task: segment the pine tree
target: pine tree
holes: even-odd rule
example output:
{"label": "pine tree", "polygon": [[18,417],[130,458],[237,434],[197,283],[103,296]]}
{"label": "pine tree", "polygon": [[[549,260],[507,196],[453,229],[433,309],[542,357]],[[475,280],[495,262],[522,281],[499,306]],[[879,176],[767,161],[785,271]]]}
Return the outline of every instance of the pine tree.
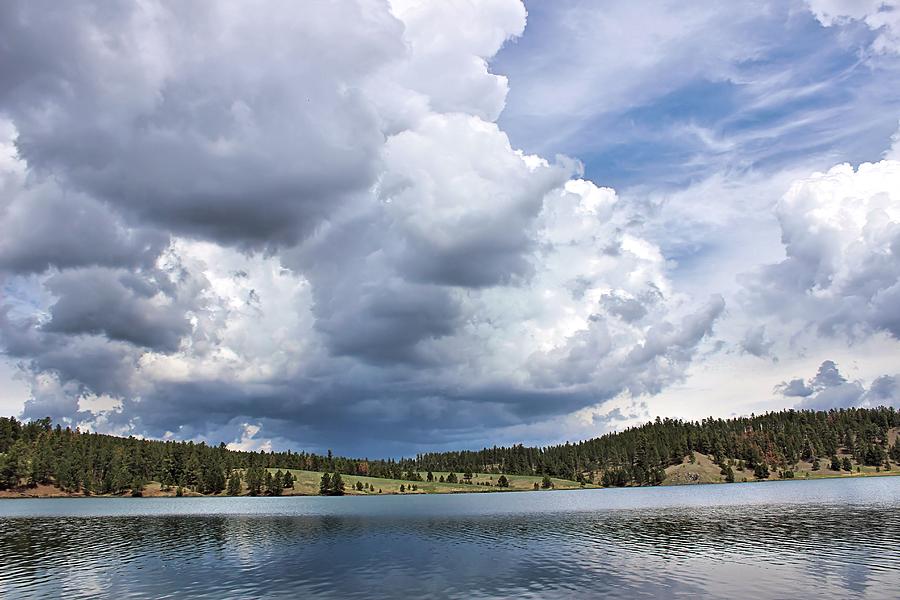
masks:
{"label": "pine tree", "polygon": [[239,471],[233,471],[228,480],[227,487],[227,494],[230,496],[236,496],[240,495],[241,489],[241,477]]}
{"label": "pine tree", "polygon": [[273,496],[280,496],[283,492],[283,485],[282,472],[279,470],[273,475],[270,471],[266,470],[265,485],[267,494]]}
{"label": "pine tree", "polygon": [[735,475],[733,469],[731,465],[727,465],[724,469],[725,482],[730,483],[735,483]]}
{"label": "pine tree", "polygon": [[5,489],[17,487],[21,479],[26,475],[28,467],[27,446],[24,440],[20,439],[13,443],[8,449],[0,465],[0,489]]}
{"label": "pine tree", "polygon": [[341,473],[334,473],[331,480],[332,495],[339,496],[343,496],[345,492],[345,485],[340,474]]}
{"label": "pine tree", "polygon": [[264,469],[261,467],[248,467],[245,472],[245,477],[249,496],[259,496],[262,492],[265,479]]}
{"label": "pine tree", "polygon": [[331,495],[332,489],[332,485],[330,473],[324,472],[320,481],[319,491],[320,495]]}
{"label": "pine tree", "polygon": [[765,463],[760,462],[755,466],[754,471],[754,476],[758,479],[767,479],[770,475],[770,471]]}

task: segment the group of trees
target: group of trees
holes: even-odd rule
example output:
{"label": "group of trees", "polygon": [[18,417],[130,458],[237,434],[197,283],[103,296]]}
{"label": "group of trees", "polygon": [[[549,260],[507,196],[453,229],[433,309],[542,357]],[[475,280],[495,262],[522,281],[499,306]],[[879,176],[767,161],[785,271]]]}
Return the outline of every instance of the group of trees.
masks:
{"label": "group of trees", "polygon": [[699,422],[663,419],[582,442],[543,447],[511,446],[469,451],[429,453],[406,459],[371,460],[301,452],[231,451],[224,444],[209,446],[204,443],[145,440],[89,433],[52,424],[49,418],[26,422],[0,417],[0,489],[50,484],[72,492],[112,494],[140,493],[148,481],[159,481],[164,488],[176,488],[205,494],[238,493],[277,495],[295,483],[289,471],[270,473],[275,469],[326,471],[329,475],[329,495],[334,495],[334,479],[342,474],[418,481],[435,481],[434,471],[450,472],[437,480],[451,483],[472,482],[474,472],[556,477],[611,486],[660,484],[667,466],[679,463],[696,452],[709,455],[721,466],[725,479],[734,479],[735,470],[750,472],[759,478],[768,477],[771,470],[784,474],[800,461],[810,461],[814,469],[829,465],[832,470],[852,470],[853,463],[889,469],[900,460],[900,441],[890,441],[889,431],[900,426],[900,414],[894,408],[824,410],[820,411],[783,411],[732,419],[705,419]]}
{"label": "group of trees", "polygon": [[664,480],[666,467],[682,462],[696,452],[710,455],[722,468],[725,479],[734,478],[736,465],[760,478],[768,477],[771,470],[785,472],[800,461],[826,461],[845,453],[840,469],[852,459],[858,464],[890,469],[890,461],[900,462],[900,441],[890,443],[888,432],[900,426],[900,414],[895,409],[882,407],[870,409],[838,409],[827,411],[803,411],[789,410],[732,419],[707,419],[697,422],[658,418],[653,422],[582,442],[541,448],[522,446],[486,448],[482,450],[421,454],[414,461],[420,470],[462,470],[527,475],[546,475],[579,481],[596,481],[605,486],[656,485]]}
{"label": "group of trees", "polygon": [[237,470],[232,471],[228,480],[227,491],[228,495],[240,495],[242,488],[242,478],[246,482],[247,494],[251,496],[265,495],[274,496],[279,496],[283,494],[283,489],[294,488],[295,478],[290,471],[277,470],[273,473],[267,468],[252,466],[243,471]]}
{"label": "group of trees", "polygon": [[321,478],[319,490],[320,495],[331,496],[343,496],[345,492],[345,485],[340,473],[336,473],[330,474],[326,472]]}

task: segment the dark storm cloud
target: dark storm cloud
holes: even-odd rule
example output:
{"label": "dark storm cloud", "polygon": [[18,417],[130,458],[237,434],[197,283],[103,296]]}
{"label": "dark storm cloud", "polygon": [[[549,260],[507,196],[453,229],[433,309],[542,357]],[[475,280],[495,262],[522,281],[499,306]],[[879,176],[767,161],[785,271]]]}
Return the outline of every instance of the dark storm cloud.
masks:
{"label": "dark storm cloud", "polygon": [[149,267],[169,242],[168,234],[153,229],[126,227],[104,206],[83,194],[67,191],[51,180],[32,186],[5,190],[12,197],[3,210],[3,216],[0,220],[0,269],[18,273],[40,273],[54,266],[61,269],[87,265],[138,267]]}
{"label": "dark storm cloud", "polygon": [[335,354],[355,356],[372,363],[418,362],[426,358],[416,349],[419,342],[452,334],[461,318],[459,305],[446,290],[433,286],[386,281],[374,286],[356,287],[353,301],[349,299],[339,305],[327,310],[319,311],[318,329],[328,337],[332,350]]}
{"label": "dark storm cloud", "polygon": [[[114,424],[134,423],[150,435],[161,436],[170,431],[189,436],[225,428],[234,422],[236,414],[243,420],[263,424],[264,435],[319,449],[331,448],[355,455],[370,454],[373,447],[402,449],[444,446],[460,441],[470,446],[477,436],[504,427],[533,423],[578,409],[598,399],[584,392],[518,390],[505,387],[485,387],[467,390],[444,388],[422,379],[397,386],[386,379],[376,376],[365,383],[339,382],[336,377],[326,382],[310,380],[273,382],[259,385],[236,385],[215,381],[197,381],[159,384],[139,402],[126,402],[123,412],[109,416]],[[473,433],[473,427],[482,433]]]}
{"label": "dark storm cloud", "polygon": [[313,308],[316,330],[324,336],[327,345],[333,355],[356,357],[372,364],[420,363],[429,361],[421,346],[422,342],[452,334],[461,320],[460,306],[450,290],[440,286],[408,282],[398,275],[384,249],[396,232],[390,223],[370,208],[360,218],[328,227],[298,251],[285,255],[285,264],[303,273],[312,282]]}
{"label": "dark storm cloud", "polygon": [[[7,311],[0,311],[0,342],[5,355],[24,361],[29,367],[29,372],[36,375],[44,374],[52,376],[64,383],[72,383],[78,391],[88,390],[94,393],[121,397],[132,393],[131,381],[134,375],[141,352],[130,343],[109,340],[99,336],[87,335],[71,336],[40,331],[40,323],[32,319],[11,320]],[[28,410],[30,416],[36,416],[40,410]]]}
{"label": "dark storm cloud", "polygon": [[187,307],[180,305],[178,301],[163,294],[150,280],[125,272],[96,268],[76,270],[53,275],[46,283],[46,288],[58,298],[50,308],[50,320],[41,328],[46,331],[63,334],[101,334],[112,340],[124,341],[159,351],[170,352],[177,350],[181,339],[192,330],[186,314]]}
{"label": "dark storm cloud", "polygon": [[[54,173],[60,180],[119,207],[134,221],[156,224],[174,232],[255,248],[295,243],[348,195],[365,189],[373,182],[383,136],[376,112],[358,88],[369,73],[403,54],[399,23],[385,11],[369,10],[354,2],[318,2],[302,11],[289,10],[291,3],[269,6],[263,11],[246,11],[238,20],[225,3],[102,4],[86,5],[40,1],[3,3],[0,30],[7,51],[0,53],[0,111],[13,119],[18,132],[17,149],[33,171]],[[334,24],[352,21],[335,44]]]}
{"label": "dark storm cloud", "polygon": [[[351,450],[471,443],[494,429],[536,426],[623,394],[653,394],[680,378],[725,308],[721,296],[697,307],[669,297],[665,261],[658,249],[614,216],[615,192],[574,180],[582,167],[565,156],[549,161],[517,151],[492,120],[502,108],[507,81],[489,72],[489,58],[524,26],[525,8],[513,0],[484,3],[422,3],[402,25],[383,1],[277,2],[248,8],[243,3],[97,3],[9,2],[0,6],[0,37],[10,51],[0,54],[0,127],[9,122],[17,153],[0,210],[0,266],[15,292],[0,315],[2,353],[22,363],[33,392],[24,414],[93,420],[120,432],[187,437],[236,434],[262,423],[264,437]],[[81,407],[108,400],[121,406],[92,412]]]}

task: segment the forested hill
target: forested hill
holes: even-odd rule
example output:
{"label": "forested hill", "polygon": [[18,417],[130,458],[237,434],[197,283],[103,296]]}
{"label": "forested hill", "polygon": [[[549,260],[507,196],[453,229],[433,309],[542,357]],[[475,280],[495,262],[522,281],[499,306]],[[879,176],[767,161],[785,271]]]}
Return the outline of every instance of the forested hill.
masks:
{"label": "forested hill", "polygon": [[801,460],[813,467],[855,464],[889,469],[900,460],[900,442],[896,438],[900,414],[892,408],[819,411],[785,411],[734,419],[707,419],[697,422],[663,419],[587,441],[541,448],[521,446],[487,448],[479,451],[429,453],[395,461],[324,456],[305,452],[243,452],[202,443],[144,440],[83,432],[52,425],[50,418],[23,423],[13,418],[0,418],[0,489],[52,484],[71,492],[114,494],[139,492],[147,482],[156,481],[167,487],[180,487],[206,494],[223,493],[230,478],[237,480],[237,490],[249,489],[250,493],[267,493],[261,482],[265,468],[334,472],[352,475],[419,480],[423,471],[501,473],[516,475],[541,475],[613,485],[655,485],[665,480],[667,467],[693,459],[696,452],[709,456],[725,473],[741,470],[760,478],[768,477],[769,469],[790,473]]}

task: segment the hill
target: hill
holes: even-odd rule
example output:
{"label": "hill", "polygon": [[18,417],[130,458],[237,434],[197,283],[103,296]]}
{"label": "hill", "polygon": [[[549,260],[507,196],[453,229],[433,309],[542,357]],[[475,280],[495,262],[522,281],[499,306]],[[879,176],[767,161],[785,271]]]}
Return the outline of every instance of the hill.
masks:
{"label": "hill", "polygon": [[[699,422],[662,419],[590,440],[540,448],[521,446],[487,448],[477,451],[429,453],[398,460],[373,460],[300,452],[248,452],[228,450],[225,445],[123,438],[53,426],[49,418],[23,423],[13,418],[0,418],[0,496],[99,494],[109,495],[242,494],[316,494],[323,473],[342,473],[347,493],[401,493],[436,493],[519,490],[547,487],[562,488],[754,481],[760,479],[893,474],[900,459],[900,413],[890,408],[819,411],[784,411],[731,419],[705,419]],[[501,473],[508,485],[499,485]]]}

